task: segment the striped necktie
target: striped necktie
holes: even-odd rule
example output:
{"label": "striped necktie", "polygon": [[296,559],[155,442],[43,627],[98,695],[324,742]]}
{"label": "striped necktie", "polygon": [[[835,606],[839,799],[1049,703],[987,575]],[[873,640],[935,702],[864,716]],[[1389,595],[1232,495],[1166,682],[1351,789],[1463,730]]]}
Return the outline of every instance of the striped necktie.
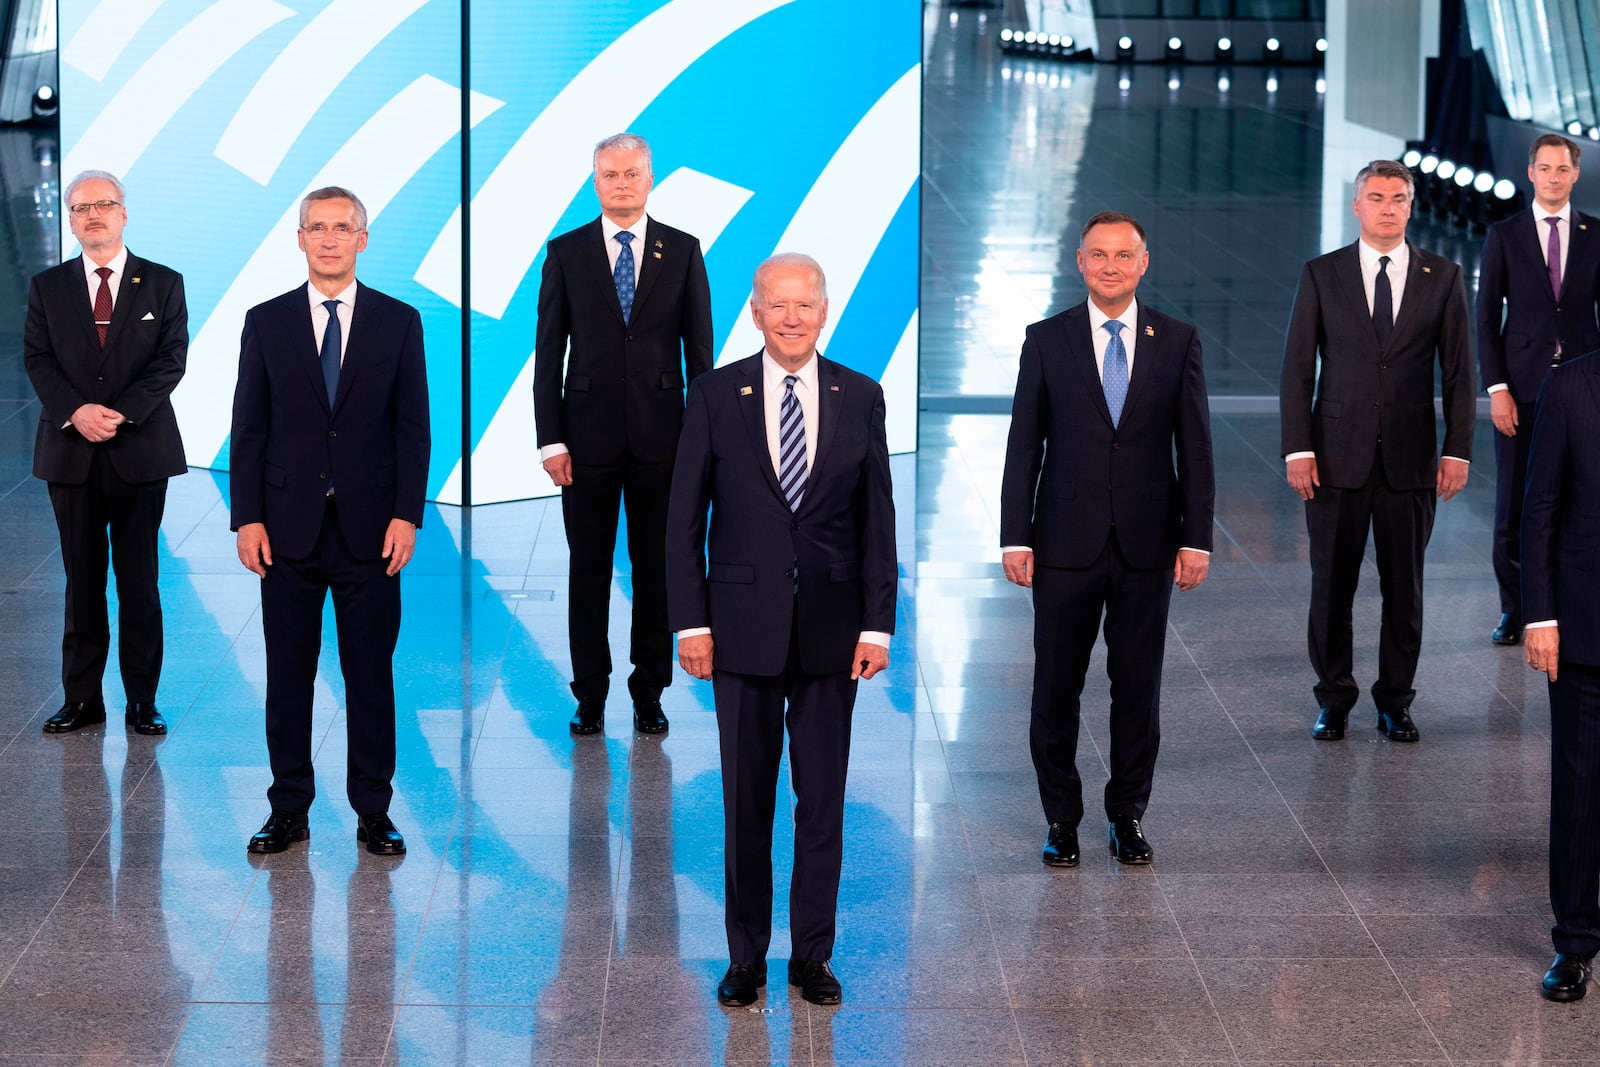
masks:
{"label": "striped necktie", "polygon": [[797,511],[803,498],[806,481],[806,446],[804,417],[801,404],[794,391],[798,376],[790,374],[784,378],[785,391],[780,408],[780,447],[779,478],[780,486],[792,511]]}

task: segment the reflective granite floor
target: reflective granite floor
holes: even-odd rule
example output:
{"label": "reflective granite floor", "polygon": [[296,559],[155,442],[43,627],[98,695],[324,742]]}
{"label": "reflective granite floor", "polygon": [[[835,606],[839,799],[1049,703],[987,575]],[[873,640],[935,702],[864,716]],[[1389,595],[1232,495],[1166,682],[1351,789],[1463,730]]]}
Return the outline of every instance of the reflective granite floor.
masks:
{"label": "reflective granite floor", "polygon": [[[321,796],[308,846],[255,863],[242,846],[264,815],[263,666],[256,582],[236,564],[220,478],[200,470],[173,481],[163,536],[169,659],[160,698],[173,732],[160,742],[112,728],[47,738],[38,727],[55,706],[62,579],[44,486],[28,477],[35,406],[17,357],[22,280],[50,254],[33,196],[48,141],[14,130],[0,138],[0,237],[13,254],[0,309],[0,1004],[0,1064],[845,1064],[1593,1063],[1600,1047],[1600,1004],[1547,1005],[1534,992],[1549,950],[1544,892],[1548,739],[1545,689],[1513,651],[1489,647],[1491,477],[1480,461],[1463,496],[1441,507],[1427,567],[1427,631],[1415,707],[1422,744],[1391,746],[1372,731],[1366,701],[1346,742],[1318,745],[1302,631],[1308,584],[1301,508],[1283,484],[1272,417],[1217,416],[1218,548],[1208,583],[1174,599],[1166,656],[1163,746],[1147,828],[1157,853],[1152,868],[1117,868],[1088,820],[1082,868],[1052,872],[1037,862],[1042,826],[1026,742],[1031,604],[998,571],[996,504],[1006,420],[992,415],[925,414],[919,454],[896,459],[902,606],[889,674],[863,686],[855,722],[838,952],[845,1006],[817,1010],[775,983],[752,1011],[719,1010],[711,991],[723,964],[719,775],[709,686],[681,677],[666,695],[673,730],[663,741],[634,738],[618,705],[603,739],[576,743],[567,735],[564,551],[558,512],[549,502],[430,511],[406,585],[399,674],[401,756],[394,813],[411,846],[399,863],[361,853],[342,793],[342,685],[335,672],[319,682]],[[1008,390],[1023,323],[1082,297],[1063,235],[1090,207],[1119,205],[1161,222],[1149,294],[1201,322],[1216,392],[1269,392],[1295,270],[1318,246],[1318,107],[1310,79],[1286,76],[1274,103],[1251,71],[1225,106],[1194,72],[1175,115],[1157,70],[1140,68],[1125,106],[1110,72],[1073,68],[1082,97],[1001,62],[975,11],[929,8],[925,379],[931,392]],[[1080,757],[1090,803],[1105,781],[1105,682],[1092,673]],[[1233,130],[1238,158],[1216,172],[1200,166],[1196,122]],[[1358,674],[1375,672],[1376,574],[1361,589]],[[781,874],[774,961],[788,951]],[[623,619],[629,583],[621,560],[612,617]]]}

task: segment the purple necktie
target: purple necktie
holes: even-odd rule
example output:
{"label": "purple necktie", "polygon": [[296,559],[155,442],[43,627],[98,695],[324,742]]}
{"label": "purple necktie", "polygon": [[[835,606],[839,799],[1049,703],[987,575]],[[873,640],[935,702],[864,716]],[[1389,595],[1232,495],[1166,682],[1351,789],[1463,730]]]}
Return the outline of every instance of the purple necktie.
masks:
{"label": "purple necktie", "polygon": [[1559,217],[1551,216],[1543,220],[1549,223],[1550,229],[1547,247],[1548,273],[1553,296],[1559,301],[1561,290],[1561,246],[1558,227]]}

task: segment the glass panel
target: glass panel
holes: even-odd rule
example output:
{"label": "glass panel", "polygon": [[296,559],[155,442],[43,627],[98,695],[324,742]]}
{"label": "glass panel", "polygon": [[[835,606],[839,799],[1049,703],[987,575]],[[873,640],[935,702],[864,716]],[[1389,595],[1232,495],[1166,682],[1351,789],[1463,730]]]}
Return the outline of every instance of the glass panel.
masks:
{"label": "glass panel", "polygon": [[1600,124],[1600,13],[1594,3],[1576,3],[1571,0],[1464,0],[1473,46],[1484,52],[1511,117],[1558,129],[1576,119],[1586,127]]}

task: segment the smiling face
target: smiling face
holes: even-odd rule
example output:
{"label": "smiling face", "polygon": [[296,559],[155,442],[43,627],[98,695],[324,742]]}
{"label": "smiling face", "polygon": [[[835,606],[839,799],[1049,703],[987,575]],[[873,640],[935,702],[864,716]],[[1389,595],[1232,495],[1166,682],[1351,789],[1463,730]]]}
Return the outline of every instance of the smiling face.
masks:
{"label": "smiling face", "polygon": [[332,296],[342,291],[354,280],[357,256],[367,246],[368,234],[360,225],[355,204],[348,198],[309,201],[305,206],[298,235],[299,248],[305,252],[312,282],[320,292]]}
{"label": "smiling face", "polygon": [[1564,146],[1545,145],[1540,147],[1528,169],[1528,176],[1533,185],[1537,203],[1552,215],[1557,212],[1568,202],[1572,189],[1579,177],[1579,167],[1573,163],[1569,150]]}
{"label": "smiling face", "polygon": [[[69,199],[68,208],[70,229],[88,256],[99,265],[104,265],[117,255],[122,247],[122,236],[127,216],[117,189],[113,184],[102,179],[86,179],[75,186]],[[73,211],[72,207],[110,201],[118,206],[103,208],[93,208],[83,214]]]}
{"label": "smiling face", "polygon": [[791,373],[805,365],[815,351],[819,336],[826,322],[828,305],[822,281],[815,271],[805,263],[766,263],[757,274],[751,303],[752,317],[765,338],[766,351],[778,363]]}
{"label": "smiling face", "polygon": [[1133,225],[1125,222],[1095,224],[1084,234],[1077,252],[1077,265],[1099,310],[1114,316],[1125,310],[1148,266],[1149,255],[1143,240]]}
{"label": "smiling face", "polygon": [[1396,177],[1385,177],[1373,175],[1366,178],[1357,192],[1354,202],[1354,213],[1360,224],[1361,238],[1370,246],[1382,252],[1386,252],[1398,246],[1404,239],[1411,208],[1411,187],[1406,180]]}

